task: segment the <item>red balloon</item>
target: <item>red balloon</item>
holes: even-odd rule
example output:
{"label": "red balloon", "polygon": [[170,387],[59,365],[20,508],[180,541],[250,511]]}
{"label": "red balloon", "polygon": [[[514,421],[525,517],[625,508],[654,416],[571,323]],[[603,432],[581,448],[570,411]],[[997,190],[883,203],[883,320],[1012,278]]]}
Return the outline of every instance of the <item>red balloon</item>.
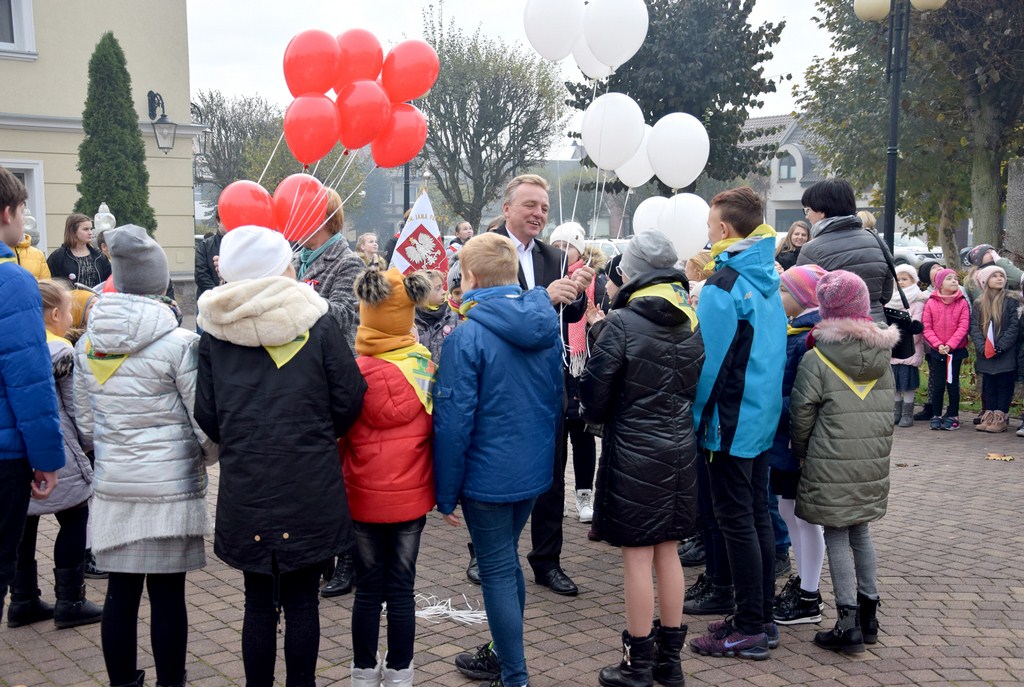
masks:
{"label": "red balloon", "polygon": [[327,195],[322,183],[310,174],[298,173],[283,179],[274,192],[273,201],[278,227],[288,241],[302,241],[322,226],[326,220]]}
{"label": "red balloon", "polygon": [[371,144],[371,154],[376,164],[381,167],[388,168],[401,166],[416,156],[423,147],[427,136],[427,126],[425,117],[417,108],[407,103],[393,105],[388,122],[383,130]]}
{"label": "red balloon", "polygon": [[268,191],[254,181],[238,180],[225,187],[220,194],[217,205],[220,218],[227,231],[241,226],[252,225],[276,229],[277,225],[272,198]]}
{"label": "red balloon", "polygon": [[402,102],[420,97],[427,93],[436,81],[440,70],[438,56],[429,44],[421,40],[406,40],[393,47],[384,60],[381,74],[383,86],[394,103]]}
{"label": "red balloon", "polygon": [[372,142],[388,122],[391,106],[388,96],[381,86],[374,81],[360,80],[345,86],[338,96],[336,105],[339,117],[339,141],[348,149],[358,149]]}
{"label": "red balloon", "polygon": [[359,80],[375,80],[380,73],[383,62],[383,50],[377,38],[369,31],[362,29],[352,29],[339,35],[336,40],[340,50],[340,58],[339,65],[334,82],[334,89],[336,94],[340,94],[346,85]]}
{"label": "red balloon", "polygon": [[308,94],[297,97],[287,109],[283,123],[284,135],[288,146],[295,158],[305,165],[313,164],[330,152],[338,140],[338,113],[332,100],[324,95]]}
{"label": "red balloon", "polygon": [[309,93],[324,94],[333,86],[341,56],[341,52],[337,40],[331,35],[321,30],[307,30],[296,35],[289,43],[285,50],[283,63],[285,80],[294,98]]}

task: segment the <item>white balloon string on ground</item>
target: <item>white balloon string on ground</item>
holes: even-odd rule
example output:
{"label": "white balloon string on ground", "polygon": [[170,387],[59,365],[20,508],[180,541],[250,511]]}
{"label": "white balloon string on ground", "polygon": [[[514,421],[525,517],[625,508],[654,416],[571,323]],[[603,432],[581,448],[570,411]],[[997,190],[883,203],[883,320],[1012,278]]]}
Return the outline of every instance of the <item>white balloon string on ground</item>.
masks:
{"label": "white balloon string on ground", "polygon": [[261,184],[264,177],[267,172],[272,161],[275,156],[280,145],[284,137],[284,133],[282,129],[282,132],[257,182],[257,184]]}

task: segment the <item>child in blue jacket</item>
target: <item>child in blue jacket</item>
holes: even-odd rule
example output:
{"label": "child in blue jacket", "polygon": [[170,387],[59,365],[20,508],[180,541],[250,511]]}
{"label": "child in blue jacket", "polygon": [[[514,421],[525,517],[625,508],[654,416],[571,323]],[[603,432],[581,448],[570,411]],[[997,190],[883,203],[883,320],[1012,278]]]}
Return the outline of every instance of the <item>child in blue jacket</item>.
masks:
{"label": "child in blue jacket", "polygon": [[538,496],[550,488],[554,467],[555,430],[562,407],[563,386],[558,317],[544,288],[522,291],[518,284],[519,260],[513,243],[506,237],[492,233],[477,236],[460,250],[464,296],[460,310],[468,318],[444,341],[434,393],[434,467],[437,507],[451,525],[460,524],[453,511],[459,502],[475,549],[488,621],[493,640],[472,653],[458,655],[455,665],[467,676],[487,680],[500,670],[500,685],[519,687],[528,684],[523,642],[523,616],[525,608],[525,582],[518,555],[518,540]]}

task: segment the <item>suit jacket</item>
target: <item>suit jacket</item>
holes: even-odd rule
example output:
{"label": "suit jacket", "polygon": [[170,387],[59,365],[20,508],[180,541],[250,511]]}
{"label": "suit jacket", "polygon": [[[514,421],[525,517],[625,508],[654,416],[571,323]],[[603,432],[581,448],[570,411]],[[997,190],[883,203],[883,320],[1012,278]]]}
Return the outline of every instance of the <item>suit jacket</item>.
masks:
{"label": "suit jacket", "polygon": [[[534,238],[532,251],[535,285],[544,288],[567,274],[563,268],[564,256],[563,251]],[[585,315],[587,304],[585,292],[579,295],[572,303],[565,306],[564,311],[564,321],[568,323],[578,321]],[[521,288],[525,290],[529,288],[521,264],[518,271],[519,284]],[[504,236],[510,236],[506,227],[503,223],[495,232]]]}

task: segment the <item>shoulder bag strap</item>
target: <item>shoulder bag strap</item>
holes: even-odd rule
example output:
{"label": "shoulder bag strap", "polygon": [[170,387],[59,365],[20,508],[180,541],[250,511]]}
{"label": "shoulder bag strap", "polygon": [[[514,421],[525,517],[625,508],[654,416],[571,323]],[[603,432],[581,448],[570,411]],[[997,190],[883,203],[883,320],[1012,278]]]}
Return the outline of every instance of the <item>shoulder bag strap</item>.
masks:
{"label": "shoulder bag strap", "polygon": [[891,273],[894,279],[894,286],[898,292],[902,301],[905,310],[909,310],[909,304],[905,295],[898,283],[898,277],[892,257],[887,247],[883,242],[880,236],[876,233],[865,228],[865,230],[872,234],[876,240],[880,248]]}

